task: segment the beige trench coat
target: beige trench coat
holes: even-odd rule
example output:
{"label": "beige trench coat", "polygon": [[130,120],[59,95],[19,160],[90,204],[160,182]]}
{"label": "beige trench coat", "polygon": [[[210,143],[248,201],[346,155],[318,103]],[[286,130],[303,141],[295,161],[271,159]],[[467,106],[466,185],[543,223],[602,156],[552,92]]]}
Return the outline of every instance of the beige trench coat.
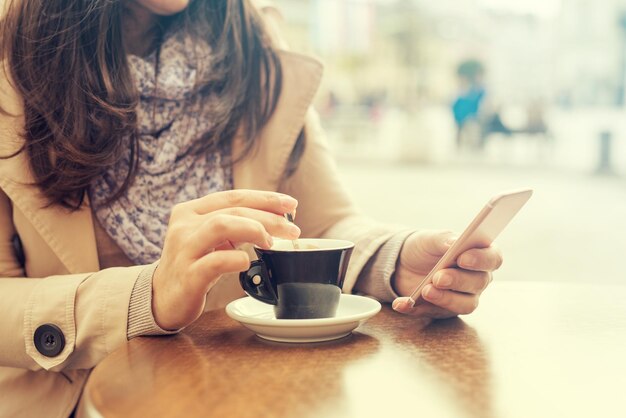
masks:
{"label": "beige trench coat", "polygon": [[[26,156],[22,153],[12,159],[0,160],[0,330],[0,417],[67,417],[77,403],[90,370],[107,355],[127,341],[127,324],[130,295],[139,274],[145,266],[99,269],[91,212],[87,202],[81,210],[71,213],[57,206],[46,207],[46,201],[37,189],[28,185],[33,179]],[[393,233],[388,227],[376,225],[358,213],[338,179],[336,167],[329,153],[316,116],[309,108],[322,76],[322,67],[317,60],[281,49],[280,54],[284,76],[283,91],[274,114],[259,136],[257,152],[233,167],[234,188],[280,191],[299,199],[298,222],[305,237],[328,237],[352,240],[356,246],[347,276],[344,291],[350,292],[360,272],[368,260]],[[0,79],[0,103],[12,116],[0,115],[0,154],[6,155],[19,148],[22,142],[20,134],[23,124],[21,100],[3,75]],[[55,357],[44,357],[34,346],[34,331],[43,324],[54,324],[60,328],[65,338],[64,350]],[[208,306],[215,308],[242,292],[234,275],[226,275],[210,292]],[[284,180],[283,173],[296,139],[304,125],[308,142],[298,170],[291,178]],[[23,266],[18,261],[13,243],[14,236],[19,236],[26,257]],[[235,139],[232,150],[236,155],[241,149],[241,143]]]}

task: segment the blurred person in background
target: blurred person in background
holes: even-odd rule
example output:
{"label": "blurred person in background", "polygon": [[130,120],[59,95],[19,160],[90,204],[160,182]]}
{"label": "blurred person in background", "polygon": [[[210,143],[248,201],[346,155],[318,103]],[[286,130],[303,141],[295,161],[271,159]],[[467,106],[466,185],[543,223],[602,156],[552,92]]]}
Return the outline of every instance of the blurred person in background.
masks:
{"label": "blurred person in background", "polygon": [[484,69],[482,63],[477,60],[467,60],[458,65],[457,71],[457,75],[459,79],[461,90],[457,97],[452,104],[452,110],[457,129],[456,139],[457,149],[462,148],[462,143],[468,141],[477,145],[480,136],[479,115],[486,94],[485,87],[483,83]]}

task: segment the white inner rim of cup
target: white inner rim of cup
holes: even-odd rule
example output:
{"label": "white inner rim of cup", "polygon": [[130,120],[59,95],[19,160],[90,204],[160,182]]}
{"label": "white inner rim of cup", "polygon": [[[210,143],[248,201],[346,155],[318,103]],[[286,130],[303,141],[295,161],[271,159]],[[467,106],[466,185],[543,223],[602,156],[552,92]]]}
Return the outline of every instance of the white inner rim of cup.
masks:
{"label": "white inner rim of cup", "polygon": [[294,241],[274,238],[274,245],[269,249],[273,251],[296,252],[318,251],[331,250],[340,250],[354,247],[354,243],[345,240],[323,239],[298,239],[297,242],[299,249],[294,249],[293,242]]}

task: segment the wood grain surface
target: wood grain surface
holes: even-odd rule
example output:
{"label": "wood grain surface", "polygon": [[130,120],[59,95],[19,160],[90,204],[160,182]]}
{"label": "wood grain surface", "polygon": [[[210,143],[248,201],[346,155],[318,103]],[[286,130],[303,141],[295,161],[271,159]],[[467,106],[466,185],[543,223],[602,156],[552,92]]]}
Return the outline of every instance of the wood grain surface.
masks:
{"label": "wood grain surface", "polygon": [[333,342],[298,345],[266,342],[226,316],[223,311],[210,312],[176,337],[139,337],[113,353],[95,368],[84,391],[84,415],[111,417],[309,417],[313,418],[397,416],[442,417],[529,417],[626,416],[626,286],[595,286],[552,284],[533,282],[503,282],[494,284],[484,293],[479,310],[466,317],[430,323],[395,313],[388,306],[349,337]]}

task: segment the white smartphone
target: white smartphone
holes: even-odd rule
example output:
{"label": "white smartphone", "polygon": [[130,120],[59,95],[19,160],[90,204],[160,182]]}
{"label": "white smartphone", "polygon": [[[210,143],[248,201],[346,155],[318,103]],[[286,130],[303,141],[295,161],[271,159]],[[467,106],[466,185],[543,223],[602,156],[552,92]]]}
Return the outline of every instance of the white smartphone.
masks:
{"label": "white smartphone", "polygon": [[410,301],[413,306],[421,294],[423,288],[432,281],[433,276],[440,270],[456,266],[456,260],[464,252],[472,248],[488,248],[496,238],[530,198],[533,192],[530,188],[502,193],[492,198],[478,214],[461,235],[445,253],[429,273],[418,285],[410,296]]}

